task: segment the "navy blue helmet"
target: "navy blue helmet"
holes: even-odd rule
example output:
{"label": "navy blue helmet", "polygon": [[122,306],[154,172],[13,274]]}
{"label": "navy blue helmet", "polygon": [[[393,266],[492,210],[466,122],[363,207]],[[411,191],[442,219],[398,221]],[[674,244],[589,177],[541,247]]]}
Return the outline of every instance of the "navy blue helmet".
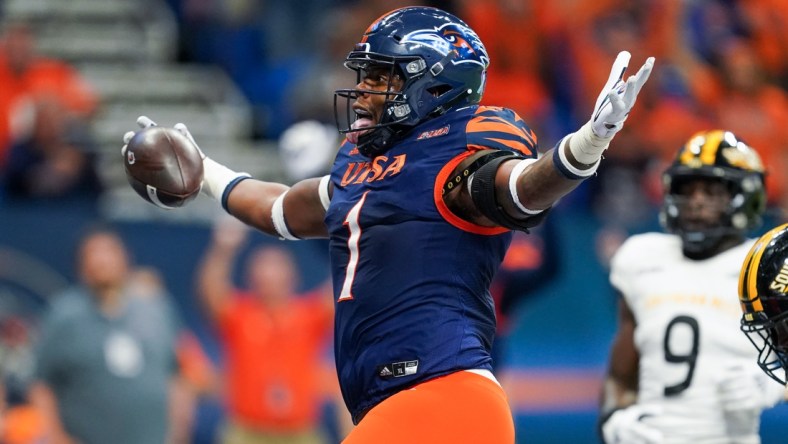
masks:
{"label": "navy blue helmet", "polygon": [[[357,72],[359,82],[365,72],[373,68],[384,68],[390,71],[389,82],[397,75],[404,81],[401,90],[395,92],[342,89],[335,92],[335,115],[339,131],[344,134],[365,130],[358,138],[358,149],[364,155],[373,157],[386,151],[395,140],[420,123],[455,108],[479,103],[484,89],[489,58],[487,51],[476,33],[462,20],[440,9],[428,7],[405,7],[389,12],[372,23],[346,58],[345,66]],[[387,95],[381,121],[372,126],[354,129],[353,124],[357,117],[352,109],[352,104],[361,93]],[[345,114],[338,111],[343,101],[345,106]]]}

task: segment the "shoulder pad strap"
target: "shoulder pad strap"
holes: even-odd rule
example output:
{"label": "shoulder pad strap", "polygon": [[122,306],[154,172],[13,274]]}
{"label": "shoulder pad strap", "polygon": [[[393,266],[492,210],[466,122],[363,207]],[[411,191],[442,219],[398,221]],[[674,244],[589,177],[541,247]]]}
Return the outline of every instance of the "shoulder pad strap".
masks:
{"label": "shoulder pad strap", "polygon": [[508,159],[511,158],[520,157],[508,151],[497,150],[481,156],[465,168],[447,180],[443,187],[441,194],[443,195],[459,187],[472,175],[480,168],[491,161],[504,156]]}

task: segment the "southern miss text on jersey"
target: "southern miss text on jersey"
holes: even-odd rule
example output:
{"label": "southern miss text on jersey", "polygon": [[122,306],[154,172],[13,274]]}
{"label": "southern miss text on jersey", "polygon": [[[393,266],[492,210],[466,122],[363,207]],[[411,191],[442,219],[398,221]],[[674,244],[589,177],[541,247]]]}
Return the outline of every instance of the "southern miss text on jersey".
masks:
{"label": "southern miss text on jersey", "polygon": [[355,420],[380,401],[404,388],[429,379],[463,369],[490,369],[490,349],[495,329],[494,309],[488,288],[512,238],[506,229],[481,227],[462,220],[448,210],[441,196],[443,185],[460,161],[481,149],[498,149],[518,152],[528,157],[536,156],[536,141],[532,132],[517,115],[507,109],[473,106],[451,112],[418,127],[382,155],[371,160],[359,154],[354,145],[345,142],[338,153],[331,175],[334,191],[325,219],[330,235],[330,248],[336,305],[335,352],[339,378],[344,398]]}
{"label": "southern miss text on jersey", "polygon": [[662,415],[647,421],[662,430],[667,442],[694,443],[731,442],[726,433],[726,423],[716,384],[723,369],[736,366],[751,367],[757,372],[756,351],[739,329],[741,313],[737,291],[739,270],[753,241],[748,241],[706,260],[690,260],[683,255],[679,236],[659,233],[650,233],[632,237],[623,244],[612,260],[611,283],[622,293],[636,319],[635,344],[640,354],[638,403],[663,405]]}

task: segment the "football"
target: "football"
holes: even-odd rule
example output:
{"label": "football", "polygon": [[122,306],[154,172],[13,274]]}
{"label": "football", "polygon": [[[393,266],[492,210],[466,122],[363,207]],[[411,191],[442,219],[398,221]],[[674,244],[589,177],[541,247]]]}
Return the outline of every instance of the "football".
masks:
{"label": "football", "polygon": [[170,209],[184,206],[199,194],[203,177],[203,168],[202,157],[198,148],[184,135],[172,128],[154,126],[139,131],[129,140],[124,155],[124,164],[127,179],[134,190],[147,201],[161,208]]}

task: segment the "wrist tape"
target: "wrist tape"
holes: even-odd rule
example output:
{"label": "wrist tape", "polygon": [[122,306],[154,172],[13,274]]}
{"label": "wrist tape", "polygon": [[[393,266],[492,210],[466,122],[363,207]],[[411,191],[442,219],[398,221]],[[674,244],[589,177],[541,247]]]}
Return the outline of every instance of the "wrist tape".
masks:
{"label": "wrist tape", "polygon": [[608,147],[612,137],[601,137],[596,135],[593,130],[590,122],[586,122],[578,131],[573,134],[570,149],[574,157],[580,164],[591,165],[599,161],[602,154]]}
{"label": "wrist tape", "polygon": [[237,184],[243,180],[251,177],[248,173],[242,172],[236,172],[205,156],[203,163],[204,173],[202,191],[210,197],[220,202],[223,208],[227,211],[227,198],[230,192]]}
{"label": "wrist tape", "polygon": [[[554,150],[553,155],[554,167],[565,177],[571,180],[580,180],[585,179],[595,174],[601,160],[601,155],[608,145],[606,140],[602,146],[593,143],[594,141],[591,137],[602,140],[592,134],[587,124],[582,127],[575,133],[565,136],[558,144]],[[572,164],[567,157],[566,153],[567,145],[571,137],[571,143],[569,148],[575,158],[579,163],[592,166],[586,169],[581,169]],[[578,152],[584,160],[578,159]]]}

